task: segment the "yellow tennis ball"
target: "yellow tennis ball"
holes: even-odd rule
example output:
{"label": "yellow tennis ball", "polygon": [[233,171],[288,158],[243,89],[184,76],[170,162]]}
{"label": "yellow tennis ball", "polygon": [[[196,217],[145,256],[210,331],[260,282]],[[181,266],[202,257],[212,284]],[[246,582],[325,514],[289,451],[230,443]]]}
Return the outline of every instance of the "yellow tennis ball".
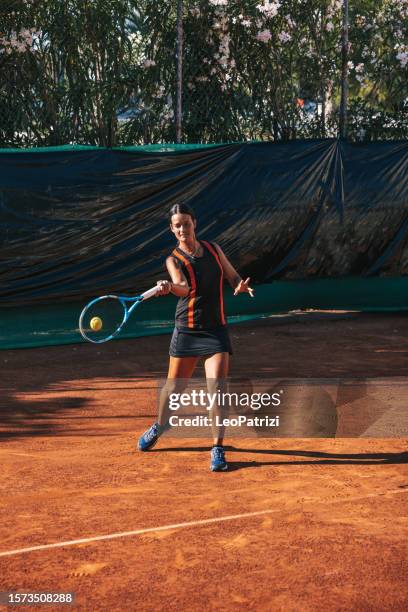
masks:
{"label": "yellow tennis ball", "polygon": [[90,326],[93,331],[98,331],[102,329],[102,322],[101,318],[97,317],[93,317],[90,322]]}

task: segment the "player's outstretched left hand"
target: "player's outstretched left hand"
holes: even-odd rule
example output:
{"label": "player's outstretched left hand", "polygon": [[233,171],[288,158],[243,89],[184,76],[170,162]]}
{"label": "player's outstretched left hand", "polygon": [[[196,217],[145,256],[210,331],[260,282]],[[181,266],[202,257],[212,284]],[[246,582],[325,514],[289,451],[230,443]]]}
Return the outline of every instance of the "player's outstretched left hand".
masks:
{"label": "player's outstretched left hand", "polygon": [[250,277],[248,277],[245,281],[241,279],[234,291],[234,296],[235,296],[240,293],[244,292],[249,293],[251,297],[254,297],[254,290],[250,287],[249,286]]}

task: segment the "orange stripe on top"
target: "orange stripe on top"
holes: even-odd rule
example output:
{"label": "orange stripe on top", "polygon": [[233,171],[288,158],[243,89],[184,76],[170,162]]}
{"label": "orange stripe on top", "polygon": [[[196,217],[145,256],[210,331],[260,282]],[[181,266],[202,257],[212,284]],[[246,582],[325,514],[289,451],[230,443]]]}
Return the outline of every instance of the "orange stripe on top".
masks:
{"label": "orange stripe on top", "polygon": [[223,280],[224,274],[221,262],[218,254],[211,244],[206,241],[201,240],[200,242],[205,245],[215,258],[219,266],[221,271],[220,284],[220,303],[221,321],[224,326],[226,323],[224,312],[223,289]]}
{"label": "orange stripe on top", "polygon": [[188,328],[194,328],[194,309],[196,297],[196,280],[193,268],[188,260],[180,253],[175,249],[172,254],[176,257],[183,262],[186,267],[190,277],[190,282],[191,286],[190,297],[188,304]]}

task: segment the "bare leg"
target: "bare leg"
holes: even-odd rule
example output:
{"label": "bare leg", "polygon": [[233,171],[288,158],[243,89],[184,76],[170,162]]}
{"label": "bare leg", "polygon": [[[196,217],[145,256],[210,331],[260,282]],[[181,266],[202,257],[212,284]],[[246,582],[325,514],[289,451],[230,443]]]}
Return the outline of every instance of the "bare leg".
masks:
{"label": "bare leg", "polygon": [[169,396],[173,393],[181,393],[185,387],[185,379],[191,378],[197,364],[199,357],[192,356],[194,357],[170,357],[167,381],[160,394],[158,423],[162,426],[167,424],[169,416]]}
{"label": "bare leg", "polygon": [[[228,376],[229,366],[229,353],[226,352],[222,353],[217,353],[209,357],[205,361],[205,372],[207,380],[208,393],[216,393],[219,389],[222,393],[226,388],[226,380]],[[225,427],[221,426],[217,426],[215,422],[217,415],[220,419],[222,416],[222,412],[218,404],[215,403],[211,413],[213,424],[212,428],[214,445],[221,445],[222,447]]]}

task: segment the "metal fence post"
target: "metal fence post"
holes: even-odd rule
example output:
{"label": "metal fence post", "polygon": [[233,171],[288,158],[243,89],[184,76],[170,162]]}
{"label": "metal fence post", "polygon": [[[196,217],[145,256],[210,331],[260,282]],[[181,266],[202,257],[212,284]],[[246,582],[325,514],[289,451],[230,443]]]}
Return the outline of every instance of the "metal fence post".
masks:
{"label": "metal fence post", "polygon": [[182,140],[182,100],[183,78],[183,18],[183,0],[178,0],[177,11],[177,71],[176,94],[176,142],[179,144]]}
{"label": "metal fence post", "polygon": [[348,0],[343,0],[343,9],[342,32],[342,63],[341,86],[341,100],[340,107],[339,130],[341,138],[347,138],[347,116],[348,94],[348,37],[349,23]]}

